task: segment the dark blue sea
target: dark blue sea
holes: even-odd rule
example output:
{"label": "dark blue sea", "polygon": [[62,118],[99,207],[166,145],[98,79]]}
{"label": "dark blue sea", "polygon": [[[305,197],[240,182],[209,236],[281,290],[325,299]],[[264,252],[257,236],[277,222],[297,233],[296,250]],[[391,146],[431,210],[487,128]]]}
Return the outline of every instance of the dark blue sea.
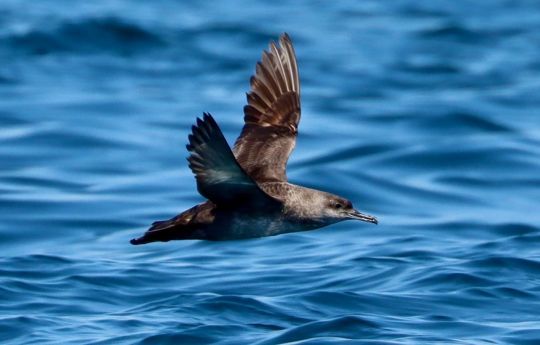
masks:
{"label": "dark blue sea", "polygon": [[[105,0],[80,2],[4,0],[0,4],[0,344],[458,344],[540,344],[540,7],[538,1],[253,1],[239,0],[222,2]],[[128,240],[142,234],[153,220],[167,219],[203,200],[187,165],[185,145],[192,123],[204,110],[213,114],[231,144],[240,132],[248,80],[263,49],[282,32],[288,32],[296,46],[302,84],[302,118],[297,146],[289,162],[288,176],[292,182],[346,196],[362,211],[379,217],[379,225],[349,221],[319,230],[258,239],[225,242],[179,241],[132,247]]]}

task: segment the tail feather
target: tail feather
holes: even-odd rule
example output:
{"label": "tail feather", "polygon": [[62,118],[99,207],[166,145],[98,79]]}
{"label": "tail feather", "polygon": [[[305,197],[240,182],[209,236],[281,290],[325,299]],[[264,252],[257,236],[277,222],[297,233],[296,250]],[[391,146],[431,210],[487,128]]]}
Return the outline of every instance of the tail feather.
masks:
{"label": "tail feather", "polygon": [[149,229],[145,232],[143,236],[131,240],[130,243],[134,245],[144,244],[158,241],[165,242],[172,240],[194,239],[196,238],[200,239],[201,234],[197,232],[206,224],[214,220],[212,213],[215,205],[208,201],[206,202],[195,206],[168,220],[154,222]]}
{"label": "tail feather", "polygon": [[160,221],[154,222],[148,231],[145,232],[143,236],[130,240],[130,244],[137,245],[144,244],[158,241],[163,242],[167,242],[171,240],[178,239],[179,234],[178,223],[177,225],[174,218],[170,220]]}
{"label": "tail feather", "polygon": [[174,219],[170,220],[160,221],[154,221],[148,231],[162,230],[163,229],[169,228],[175,225]]}

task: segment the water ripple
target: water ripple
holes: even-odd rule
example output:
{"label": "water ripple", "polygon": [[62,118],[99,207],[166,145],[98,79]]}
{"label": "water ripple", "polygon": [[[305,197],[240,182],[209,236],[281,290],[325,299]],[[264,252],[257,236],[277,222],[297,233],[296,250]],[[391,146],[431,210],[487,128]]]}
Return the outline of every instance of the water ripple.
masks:
{"label": "water ripple", "polygon": [[[324,2],[313,6],[307,2],[177,2],[95,1],[78,4],[60,0],[41,5],[15,0],[0,3],[0,341],[4,344],[447,344],[538,344],[540,311],[540,215],[537,210],[540,197],[540,132],[538,125],[540,51],[538,47],[540,8],[530,1],[467,2]],[[345,222],[317,231],[251,240],[214,243],[191,241],[133,247],[128,242],[154,220],[168,218],[202,200],[185,161],[185,142],[194,118],[206,110],[213,113],[231,144],[241,128],[245,93],[261,50],[282,31],[288,31],[295,43],[302,82],[302,116],[297,147],[291,157],[288,174],[291,181],[347,196],[361,210],[379,216],[379,226]]]}

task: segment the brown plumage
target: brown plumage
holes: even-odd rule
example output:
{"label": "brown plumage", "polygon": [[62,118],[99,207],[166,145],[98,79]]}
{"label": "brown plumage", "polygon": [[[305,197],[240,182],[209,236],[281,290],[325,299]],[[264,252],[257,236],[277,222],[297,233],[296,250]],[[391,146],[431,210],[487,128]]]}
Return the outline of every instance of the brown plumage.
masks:
{"label": "brown plumage", "polygon": [[188,160],[196,179],[198,192],[209,200],[195,206],[168,220],[154,222],[151,227],[142,237],[131,240],[131,244],[142,244],[157,241],[167,241],[177,239],[193,239],[224,240],[266,236],[297,231],[310,230],[348,219],[355,219],[377,223],[375,218],[356,211],[349,200],[332,194],[295,185],[287,182],[286,169],[288,158],[295,146],[300,116],[300,89],[298,69],[293,45],[288,35],[283,33],[279,41],[279,46],[271,42],[268,51],[263,52],[261,61],[257,63],[255,75],[250,80],[251,89],[247,94],[247,104],[244,108],[244,126],[231,151],[218,125],[210,114],[205,113],[192,129],[187,148],[190,153]]}
{"label": "brown plumage", "polygon": [[286,167],[288,158],[295,146],[300,116],[300,93],[299,76],[294,49],[288,34],[283,34],[280,39],[280,46],[270,43],[269,51],[263,51],[262,62],[258,62],[256,66],[256,74],[250,79],[251,91],[246,94],[248,103],[244,108],[244,118],[245,124],[239,137],[235,142],[234,151],[237,160],[250,176],[258,182],[287,182]]}

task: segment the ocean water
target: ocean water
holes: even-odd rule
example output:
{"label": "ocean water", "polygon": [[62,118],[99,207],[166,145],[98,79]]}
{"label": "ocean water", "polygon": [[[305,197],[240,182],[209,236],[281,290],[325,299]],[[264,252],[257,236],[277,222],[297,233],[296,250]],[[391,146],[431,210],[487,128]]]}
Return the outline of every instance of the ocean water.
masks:
{"label": "ocean water", "polygon": [[[4,0],[0,4],[0,343],[14,344],[540,344],[540,30],[540,8],[536,1],[400,1],[276,2],[240,0],[206,4],[196,1],[41,1]],[[168,218],[202,200],[185,160],[187,136],[194,119],[206,110],[214,115],[231,144],[241,129],[247,83],[263,48],[285,30],[294,40],[301,74],[303,115],[297,147],[290,160],[288,176],[294,182],[347,196],[362,211],[378,216],[380,225],[349,221],[316,231],[249,240],[222,242],[182,241],[131,247],[128,240],[142,233],[152,221]]]}

